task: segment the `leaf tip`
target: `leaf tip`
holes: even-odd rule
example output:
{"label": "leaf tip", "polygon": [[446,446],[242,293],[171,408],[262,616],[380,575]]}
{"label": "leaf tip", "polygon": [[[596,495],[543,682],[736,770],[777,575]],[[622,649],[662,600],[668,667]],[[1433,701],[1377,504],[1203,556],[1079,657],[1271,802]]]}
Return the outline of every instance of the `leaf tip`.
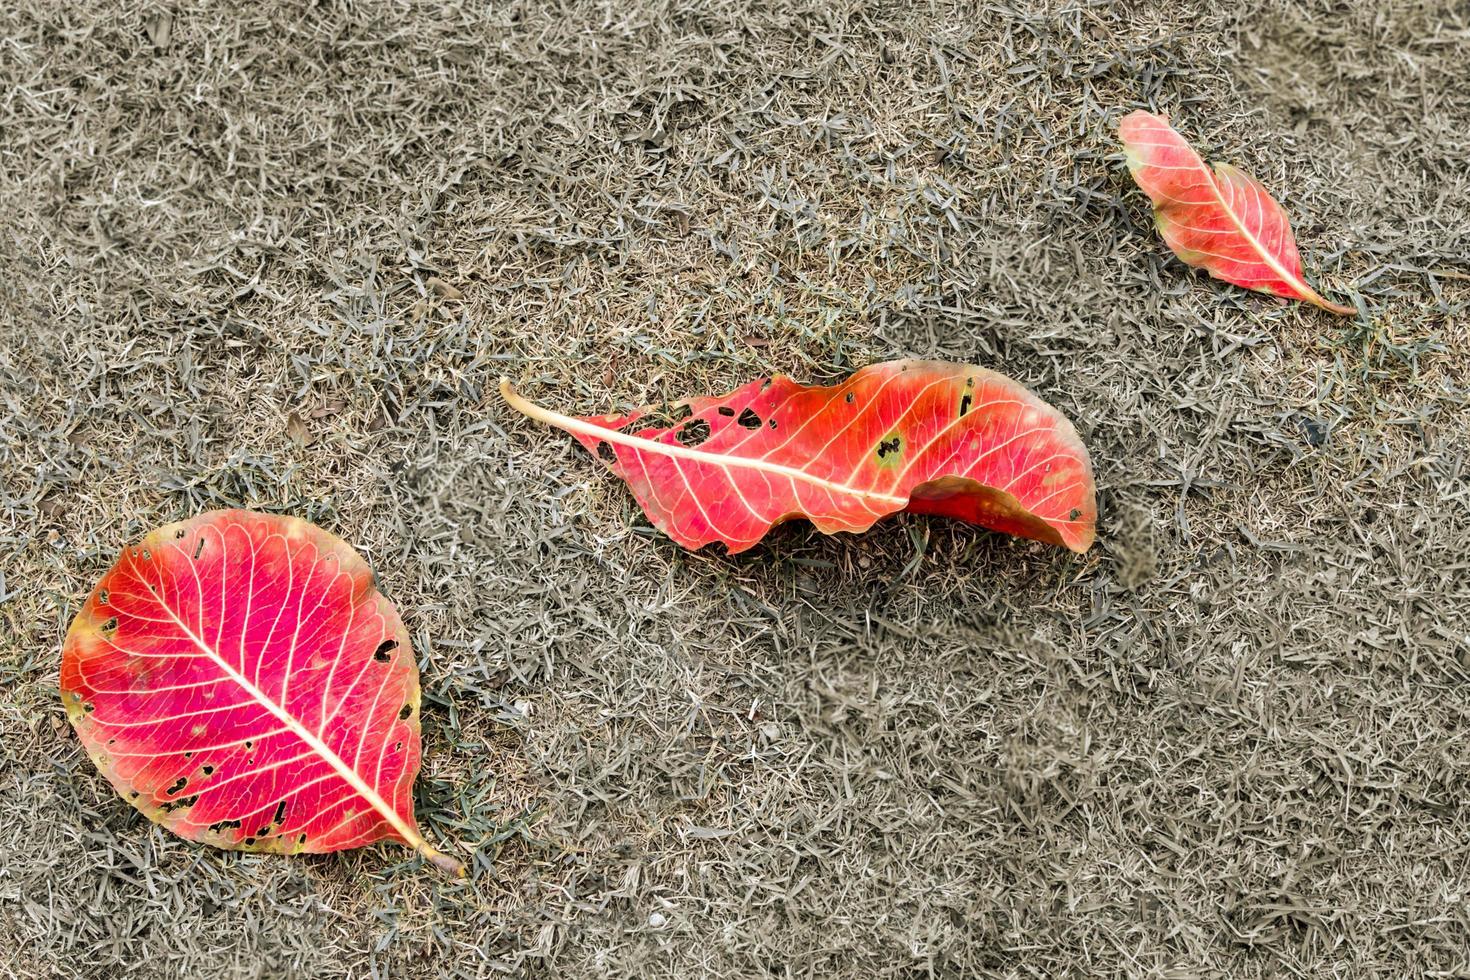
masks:
{"label": "leaf tip", "polygon": [[420,854],[431,864],[454,877],[462,879],[468,877],[464,864],[456,859],[437,850],[424,842],[418,849]]}
{"label": "leaf tip", "polygon": [[1319,301],[1315,304],[1324,310],[1331,313],[1343,316],[1356,316],[1359,312],[1356,307],[1334,303],[1319,295]]}

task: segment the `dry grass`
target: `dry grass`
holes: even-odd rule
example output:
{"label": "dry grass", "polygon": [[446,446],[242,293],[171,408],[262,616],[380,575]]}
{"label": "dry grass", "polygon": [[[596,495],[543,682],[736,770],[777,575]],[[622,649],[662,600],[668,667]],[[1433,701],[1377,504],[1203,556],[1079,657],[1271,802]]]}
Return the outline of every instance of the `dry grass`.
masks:
{"label": "dry grass", "polygon": [[[17,0],[0,11],[0,762],[0,972],[12,976],[1269,977],[1465,976],[1470,970],[1470,676],[1470,326],[1470,19],[1441,3],[778,3],[771,0],[176,4]],[[110,793],[67,730],[54,686],[60,635],[122,543],[157,524],[217,505],[293,512],[342,535],[371,559],[413,633],[427,688],[420,820],[474,864],[473,883],[449,884],[388,848],[301,861],[207,851],[161,834]],[[826,381],[868,361],[902,355],[974,360],[1016,376],[1077,420],[1101,478],[1102,543],[1083,558],[937,520],[897,519],[858,539],[787,526],[749,555],[688,554],[652,533],[625,491],[563,437],[511,416],[492,393],[503,372],[544,402],[587,412],[728,386],[767,371]],[[1319,282],[1373,311],[1356,325],[1226,288],[1187,271],[1161,251],[1112,144],[1117,116],[1144,104],[1164,110],[1211,154],[1244,164],[1282,196]]]}

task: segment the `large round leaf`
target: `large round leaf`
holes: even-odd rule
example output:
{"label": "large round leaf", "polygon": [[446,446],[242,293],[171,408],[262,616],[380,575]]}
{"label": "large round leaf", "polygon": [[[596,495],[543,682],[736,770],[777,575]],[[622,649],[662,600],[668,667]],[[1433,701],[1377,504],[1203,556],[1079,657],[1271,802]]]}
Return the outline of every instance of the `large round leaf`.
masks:
{"label": "large round leaf", "polygon": [[312,525],[290,518],[232,510],[209,513],[160,528],[123,552],[78,613],[64,643],[60,685],[66,710],[91,758],[122,796],[153,820],[185,838],[226,848],[280,853],[329,852],[389,840],[401,841],[442,867],[458,872],[461,866],[426,843],[414,820],[412,785],[420,764],[419,683],[408,636],[393,604],[375,590],[372,571],[350,545]]}

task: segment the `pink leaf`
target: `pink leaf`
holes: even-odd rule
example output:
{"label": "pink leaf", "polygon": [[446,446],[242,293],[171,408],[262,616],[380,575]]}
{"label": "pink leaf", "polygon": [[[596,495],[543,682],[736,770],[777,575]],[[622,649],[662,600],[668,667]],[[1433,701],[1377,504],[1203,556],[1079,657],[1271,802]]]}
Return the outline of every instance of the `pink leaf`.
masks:
{"label": "pink leaf", "polygon": [[406,844],[442,868],[463,874],[462,866],[424,841],[414,821],[412,785],[420,763],[419,684],[409,638],[392,603],[375,590],[371,569],[345,542],[301,520],[235,510],[213,512],[160,528],[124,551],[76,616],[64,644],[60,685],[67,713],[91,758],[121,795],[151,819],[185,838],[225,848],[280,853],[329,852],[391,839]]}
{"label": "pink leaf", "polygon": [[1355,315],[1355,308],[1330,302],[1304,281],[1301,261],[1286,213],[1258,181],[1232,165],[1220,163],[1212,171],[1182,137],[1162,118],[1140,110],[1121,119],[1119,130],[1132,176],[1153,202],[1156,227],[1168,246],[1186,263],[1234,285],[1308,303],[1339,315]]}

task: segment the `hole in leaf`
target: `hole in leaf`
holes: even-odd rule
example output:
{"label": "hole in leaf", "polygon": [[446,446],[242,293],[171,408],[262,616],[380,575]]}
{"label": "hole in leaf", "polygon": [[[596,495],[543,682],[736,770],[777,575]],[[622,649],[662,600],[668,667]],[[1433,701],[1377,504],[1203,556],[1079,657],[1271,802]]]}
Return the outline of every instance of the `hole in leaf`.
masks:
{"label": "hole in leaf", "polygon": [[412,713],[413,709],[411,704],[405,704],[397,715],[400,720],[406,720]]}
{"label": "hole in leaf", "polygon": [[384,640],[377,648],[373,654],[373,660],[380,662],[388,662],[391,658],[391,651],[398,646],[396,639],[389,638]]}
{"label": "hole in leaf", "polygon": [[973,399],[971,392],[966,392],[961,399],[959,407],[959,415],[962,417],[967,414],[971,407]]}
{"label": "hole in leaf", "polygon": [[207,830],[214,833],[218,833],[228,829],[238,829],[241,825],[240,820],[222,820],[208,826]]}
{"label": "hole in leaf", "polygon": [[271,829],[269,824],[260,827],[256,834],[257,837],[263,837],[267,835]]}
{"label": "hole in leaf", "polygon": [[1073,508],[1070,512],[1069,516],[1071,520],[1077,520],[1081,515],[1081,510],[1077,508]]}
{"label": "hole in leaf", "polygon": [[685,423],[678,431],[676,438],[681,444],[690,447],[698,447],[710,437],[711,431],[707,421],[701,418],[696,418]]}
{"label": "hole in leaf", "polygon": [[611,463],[616,461],[617,457],[616,453],[611,444],[605,441],[600,441],[597,446],[597,452],[600,458],[606,462]]}
{"label": "hole in leaf", "polygon": [[850,405],[854,403],[856,399],[855,393],[849,391],[845,396],[845,402]]}
{"label": "hole in leaf", "polygon": [[202,536],[198,541],[193,556],[193,560],[197,561],[202,553],[206,542]]}
{"label": "hole in leaf", "polygon": [[160,808],[163,812],[170,813],[179,809],[185,809],[193,806],[198,800],[198,793],[183,799],[174,801],[167,801],[161,804]]}
{"label": "hole in leaf", "polygon": [[768,427],[772,430],[776,430],[778,426],[777,420],[774,418],[770,418],[768,421]]}
{"label": "hole in leaf", "polygon": [[83,709],[85,713],[90,713],[94,711],[95,707],[94,703],[88,701],[83,704]]}
{"label": "hole in leaf", "polygon": [[186,787],[188,782],[187,777],[182,776],[164,792],[170,796],[174,795],[181,791]]}
{"label": "hole in leaf", "polygon": [[104,606],[109,605],[110,595],[109,590],[104,589],[99,592],[98,599],[98,604]]}
{"label": "hole in leaf", "polygon": [[394,747],[395,751],[401,751],[403,746],[402,741],[396,742]]}
{"label": "hole in leaf", "polygon": [[130,799],[134,800],[138,799],[140,795],[140,791],[132,791],[129,795]]}
{"label": "hole in leaf", "polygon": [[186,532],[184,529],[181,528],[175,532],[175,540],[181,539],[185,536]]}
{"label": "hole in leaf", "polygon": [[287,805],[285,800],[280,800],[272,818],[272,823],[277,825],[281,824],[286,813]]}
{"label": "hole in leaf", "polygon": [[151,555],[149,550],[146,549],[142,551],[141,557],[146,561],[151,559]]}
{"label": "hole in leaf", "polygon": [[253,846],[256,842],[256,838],[252,836],[245,838],[243,842],[246,847]]}
{"label": "hole in leaf", "polygon": [[117,617],[111,617],[99,627],[102,633],[110,633],[116,630],[118,626],[118,621]]}
{"label": "hole in leaf", "polygon": [[725,405],[720,405],[717,410],[720,415],[726,417],[732,417],[736,414],[733,408]]}
{"label": "hole in leaf", "polygon": [[184,751],[184,758],[188,759],[192,758],[194,754],[192,750]]}
{"label": "hole in leaf", "polygon": [[902,442],[902,438],[896,435],[891,438],[880,441],[877,448],[877,455],[880,460],[891,454],[901,452]]}
{"label": "hole in leaf", "polygon": [[212,775],[215,770],[214,766],[207,764],[202,767],[203,774],[207,776]]}
{"label": "hole in leaf", "polygon": [[247,751],[253,748],[253,740],[246,740],[244,743],[244,747]]}
{"label": "hole in leaf", "polygon": [[307,836],[304,832],[298,836],[298,845],[304,845],[307,841]]}
{"label": "hole in leaf", "polygon": [[749,429],[756,429],[760,427],[762,423],[761,419],[755,412],[748,408],[745,408],[737,419],[737,423],[743,427]]}

